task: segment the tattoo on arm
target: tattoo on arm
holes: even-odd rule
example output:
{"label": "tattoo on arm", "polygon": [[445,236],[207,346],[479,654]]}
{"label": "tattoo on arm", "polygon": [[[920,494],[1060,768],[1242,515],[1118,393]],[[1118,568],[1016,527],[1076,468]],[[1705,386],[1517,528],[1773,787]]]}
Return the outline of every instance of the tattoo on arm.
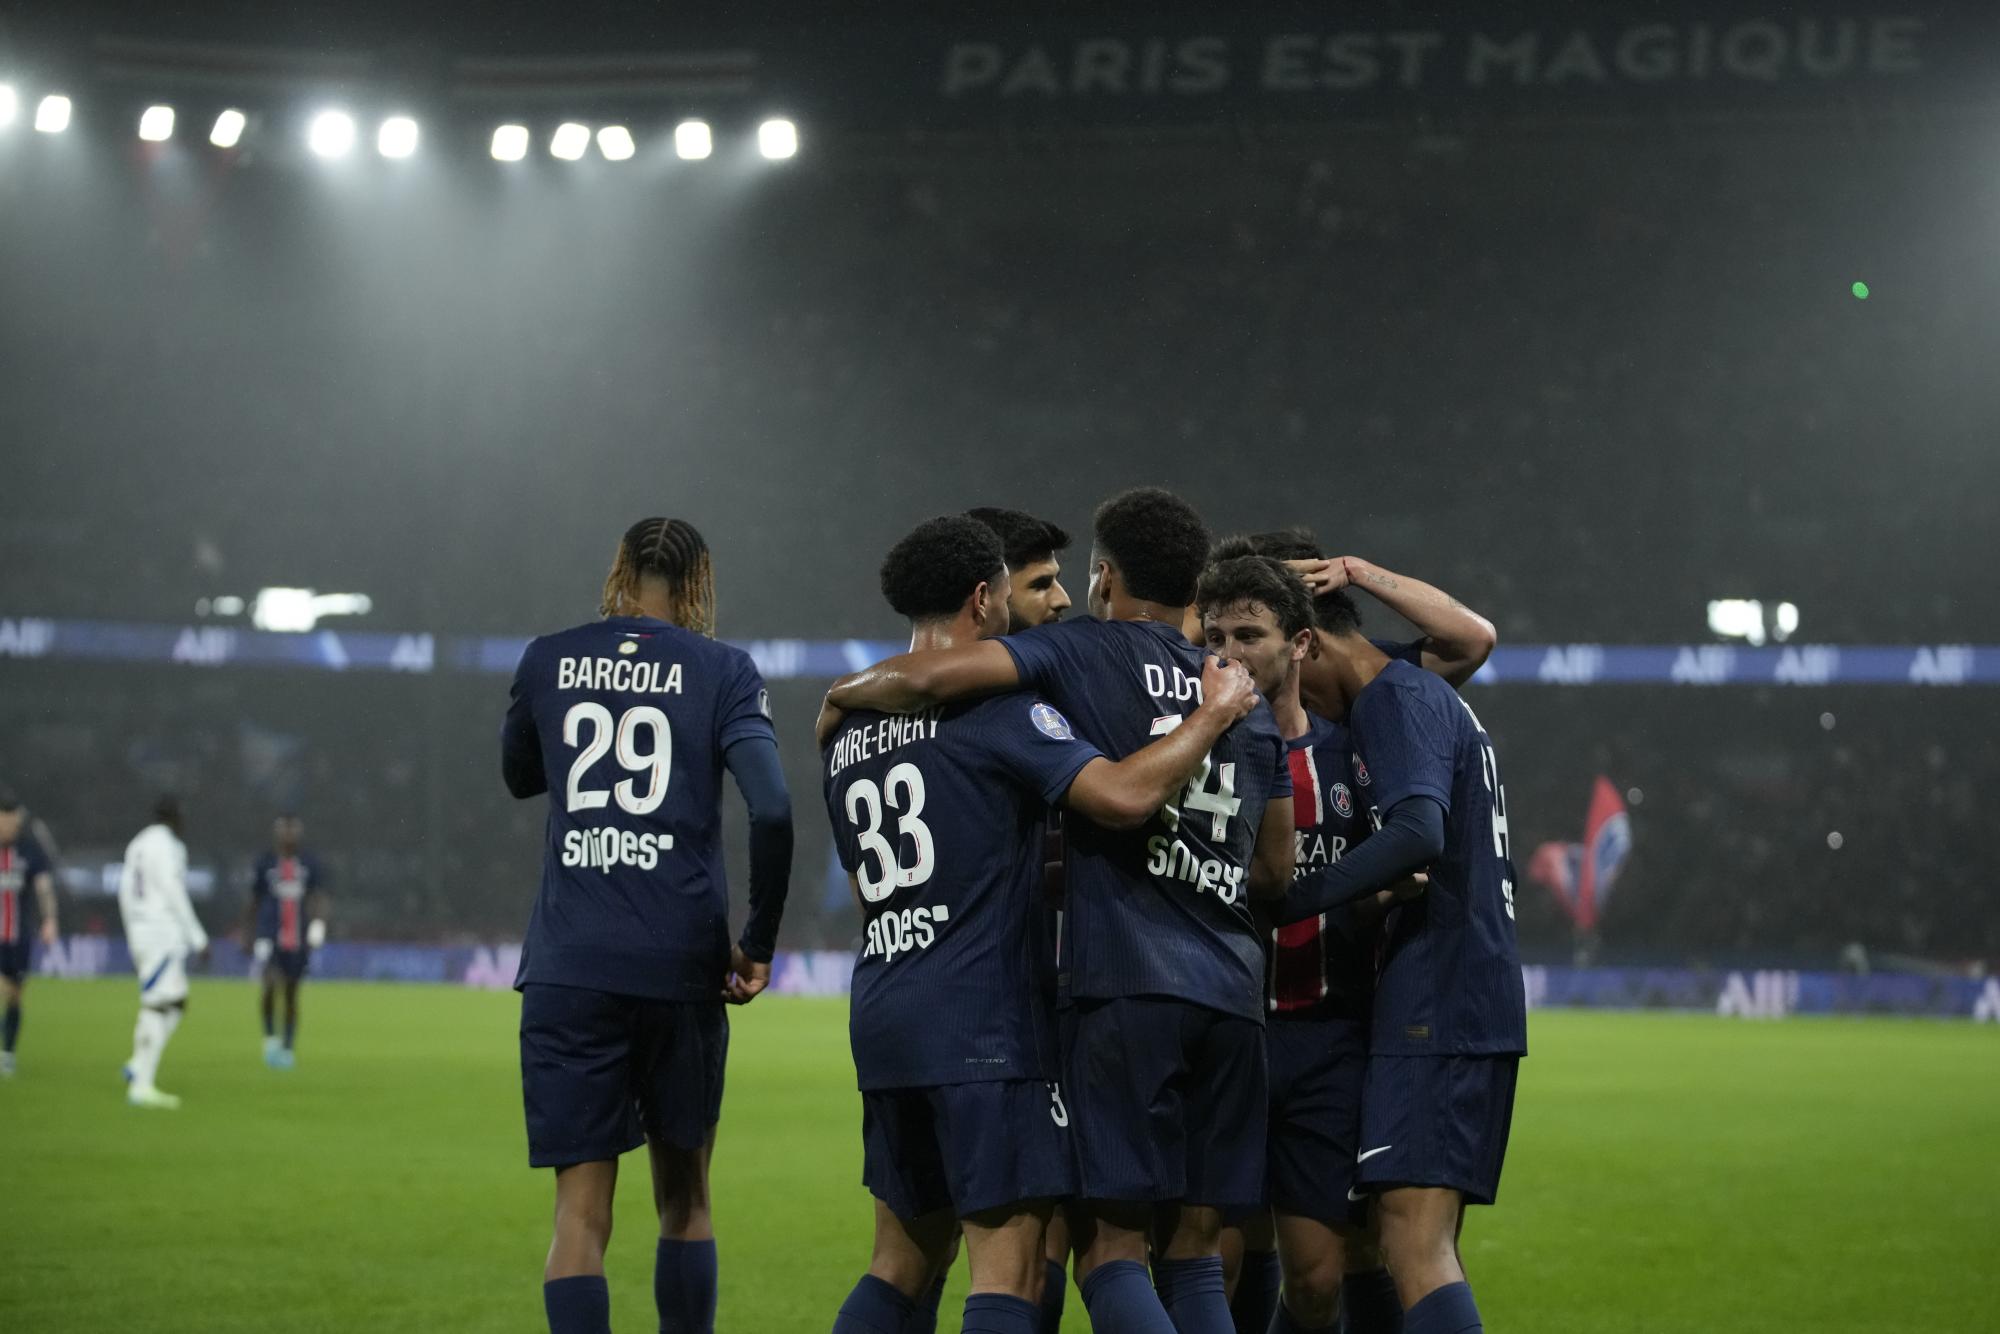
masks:
{"label": "tattoo on arm", "polygon": [[1378,571],[1369,573],[1366,577],[1370,583],[1376,586],[1393,589],[1399,586],[1396,580],[1387,574]]}

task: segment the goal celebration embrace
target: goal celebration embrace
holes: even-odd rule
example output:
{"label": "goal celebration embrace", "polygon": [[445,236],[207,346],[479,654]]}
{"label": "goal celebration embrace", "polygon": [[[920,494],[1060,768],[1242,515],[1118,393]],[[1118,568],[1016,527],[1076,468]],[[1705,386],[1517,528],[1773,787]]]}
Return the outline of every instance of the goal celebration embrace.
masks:
{"label": "goal celebration embrace", "polygon": [[[717,640],[717,571],[703,535],[685,518],[643,518],[619,537],[596,619],[533,640],[520,657],[500,738],[506,790],[548,805],[542,874],[519,965],[521,1078],[530,1166],[554,1171],[555,1209],[542,1293],[551,1334],[597,1334],[610,1328],[609,1242],[620,1156],[646,1147],[659,1228],[652,1285],[662,1332],[732,1328],[716,1297],[729,1237],[717,1238],[709,1195],[714,1155],[758,1150],[719,1132],[729,1054],[729,1006],[752,1004],[769,984],[791,882],[794,811],[779,752],[812,728],[836,857],[862,919],[848,1024],[862,1129],[843,1174],[873,1231],[850,1291],[825,1293],[824,1326],[840,1334],[936,1330],[1053,1334],[1074,1299],[1097,1334],[1460,1333],[1484,1328],[1458,1243],[1467,1207],[1497,1201],[1527,1034],[1505,792],[1493,739],[1457,694],[1495,647],[1490,622],[1431,584],[1325,548],[1295,513],[1273,512],[1269,531],[1218,538],[1185,498],[1140,486],[1099,505],[1078,571],[1069,533],[1034,514],[983,505],[913,523],[881,558],[880,595],[909,626],[909,650],[834,681],[817,719],[776,718],[752,657]],[[722,815],[725,786],[747,806],[748,891],[732,934]],[[1370,599],[1417,629],[1406,643],[1363,634]],[[939,1312],[948,1272],[963,1263],[970,1283],[962,1313]]]}

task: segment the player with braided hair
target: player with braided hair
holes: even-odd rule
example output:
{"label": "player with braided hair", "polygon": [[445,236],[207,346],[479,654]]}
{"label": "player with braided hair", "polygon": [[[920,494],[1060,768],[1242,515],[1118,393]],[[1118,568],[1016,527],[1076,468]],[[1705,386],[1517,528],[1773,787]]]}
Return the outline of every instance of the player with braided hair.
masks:
{"label": "player with braided hair", "polygon": [[651,518],[633,525],[621,539],[614,563],[606,579],[600,605],[600,616],[611,617],[642,612],[646,606],[646,586],[650,580],[656,595],[665,598],[666,620],[698,634],[712,637],[715,629],[715,599],[712,561],[705,540],[691,524],[679,519]]}
{"label": "player with braided hair", "polygon": [[[649,517],[626,530],[603,588],[599,620],[535,639],[521,656],[502,733],[502,773],[513,796],[550,798],[544,868],[516,983],[523,996],[520,1041],[531,1166],[556,1169],[556,1220],[545,1272],[545,1305],[551,1334],[603,1334],[610,1318],[604,1263],[619,1156],[643,1143],[649,1147],[660,1224],[654,1285],[662,1330],[706,1334],[714,1328],[717,1270],[707,1187],[729,1030],[723,1002],[746,1004],[766,987],[790,873],[793,825],[763,681],[748,654],[716,641],[711,554],[699,532],[684,520]],[[721,774],[728,769],[750,813],[750,911],[744,930],[732,945],[720,832]]]}

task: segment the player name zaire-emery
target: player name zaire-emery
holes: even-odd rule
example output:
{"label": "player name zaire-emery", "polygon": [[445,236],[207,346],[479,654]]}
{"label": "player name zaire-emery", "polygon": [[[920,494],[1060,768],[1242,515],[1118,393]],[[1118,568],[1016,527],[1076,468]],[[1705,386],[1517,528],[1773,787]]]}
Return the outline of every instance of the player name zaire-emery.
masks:
{"label": "player name zaire-emery", "polygon": [[557,688],[606,690],[628,693],[683,693],[682,664],[601,657],[563,657],[558,660]]}
{"label": "player name zaire-emery", "polygon": [[830,778],[836,776],[849,764],[868,759],[914,741],[935,739],[941,714],[937,709],[918,714],[887,716],[872,725],[851,730],[840,737],[830,752],[828,773]]}

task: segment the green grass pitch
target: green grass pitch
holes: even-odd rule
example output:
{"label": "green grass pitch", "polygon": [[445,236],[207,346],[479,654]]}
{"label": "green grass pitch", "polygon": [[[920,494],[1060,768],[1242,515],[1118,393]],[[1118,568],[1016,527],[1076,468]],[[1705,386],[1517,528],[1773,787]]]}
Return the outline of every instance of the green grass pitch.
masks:
{"label": "green grass pitch", "polygon": [[[246,984],[202,979],[161,1073],[162,1086],[187,1098],[178,1115],[127,1109],[117,1071],[128,1049],[135,996],[130,981],[32,983],[18,1078],[0,1085],[0,1328],[24,1331],[531,1331],[541,1328],[539,1277],[551,1198],[548,1174],[526,1170],[516,1062],[516,997],[451,989],[326,983],[308,986],[298,1069],[274,1073],[260,1064],[253,995]],[[1463,1247],[1489,1328],[1547,1333],[1976,1330],[2000,1326],[2000,1032],[1962,1024],[1832,1020],[1758,1024],[1697,1017],[1539,1012],[1534,1016],[1501,1204],[1473,1216]],[[720,1328],[728,1334],[823,1332],[867,1257],[869,1205],[859,1185],[858,1107],[846,1047],[843,1003],[768,998],[738,1013],[714,1183],[722,1260]],[[616,1329],[650,1330],[651,1221],[643,1155],[629,1156],[610,1262]],[[955,1330],[963,1268],[940,1325]],[[1066,1330],[1087,1328],[1072,1290]]]}

